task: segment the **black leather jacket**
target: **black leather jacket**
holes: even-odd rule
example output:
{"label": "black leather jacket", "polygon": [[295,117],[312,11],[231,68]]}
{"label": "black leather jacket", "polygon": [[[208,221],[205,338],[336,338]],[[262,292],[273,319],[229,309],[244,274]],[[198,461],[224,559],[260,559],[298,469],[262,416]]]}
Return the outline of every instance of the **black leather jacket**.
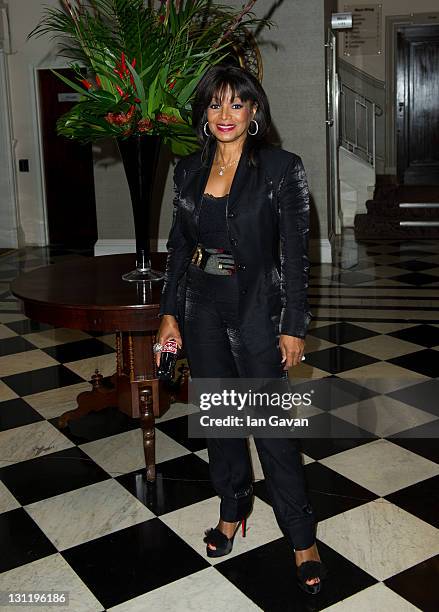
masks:
{"label": "black leather jacket", "polygon": [[[228,230],[237,269],[240,298],[239,306],[240,330],[248,350],[254,353],[264,350],[280,333],[304,338],[311,318],[307,297],[309,265],[308,250],[309,226],[309,191],[305,172],[301,158],[295,154],[274,146],[267,146],[258,151],[258,167],[249,166],[245,150],[241,155],[230,190],[227,216]],[[184,320],[186,273],[197,243],[199,210],[215,153],[215,147],[210,149],[207,166],[201,164],[201,150],[179,160],[174,171],[174,201],[173,220],[167,244],[168,253],[165,277],[161,298],[159,316],[172,313],[180,323]],[[180,326],[184,344],[184,326]]]}

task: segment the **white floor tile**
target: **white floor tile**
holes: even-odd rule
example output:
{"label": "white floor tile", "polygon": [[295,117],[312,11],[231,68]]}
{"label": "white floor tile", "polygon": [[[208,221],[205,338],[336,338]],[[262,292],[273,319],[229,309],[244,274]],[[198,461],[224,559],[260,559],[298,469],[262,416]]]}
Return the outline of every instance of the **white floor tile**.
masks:
{"label": "white floor tile", "polygon": [[435,528],[384,499],[378,499],[318,523],[317,535],[319,539],[378,580],[382,581],[415,565],[439,553],[439,532]]}
{"label": "white floor tile", "polygon": [[439,474],[439,465],[387,440],[379,439],[350,449],[320,460],[321,463],[373,492],[378,495],[383,496],[408,486]]}
{"label": "white floor tile", "polygon": [[[155,517],[153,513],[114,479],[110,479],[87,486],[28,505],[24,508],[55,546],[60,551],[95,539]],[[52,519],[57,516],[56,522]]]}

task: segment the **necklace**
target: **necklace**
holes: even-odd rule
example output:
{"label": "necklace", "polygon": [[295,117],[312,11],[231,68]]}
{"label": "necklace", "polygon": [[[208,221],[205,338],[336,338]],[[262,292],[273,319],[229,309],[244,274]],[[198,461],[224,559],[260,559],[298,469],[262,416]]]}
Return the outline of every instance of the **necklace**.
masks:
{"label": "necklace", "polygon": [[221,176],[223,176],[224,172],[225,169],[229,167],[235,163],[239,161],[239,157],[238,159],[234,160],[231,162],[223,166],[222,165],[218,166],[220,167],[219,174]]}

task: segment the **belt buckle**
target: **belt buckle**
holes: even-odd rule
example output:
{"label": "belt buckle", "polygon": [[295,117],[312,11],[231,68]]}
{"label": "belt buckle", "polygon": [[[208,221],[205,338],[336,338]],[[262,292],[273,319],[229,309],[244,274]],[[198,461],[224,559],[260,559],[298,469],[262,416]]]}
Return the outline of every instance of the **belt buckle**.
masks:
{"label": "belt buckle", "polygon": [[193,263],[198,267],[200,267],[200,264],[202,259],[203,251],[202,253],[202,248],[199,246],[197,246],[194,254],[192,258],[192,263]]}
{"label": "belt buckle", "polygon": [[[218,269],[228,271],[229,274],[232,274],[236,272],[236,266],[234,261],[232,258],[233,263],[234,264],[229,267],[228,266],[223,264],[226,263],[227,265],[227,261],[225,262],[222,262],[217,260],[217,265]],[[230,255],[228,254],[230,253],[226,252],[227,255]]]}

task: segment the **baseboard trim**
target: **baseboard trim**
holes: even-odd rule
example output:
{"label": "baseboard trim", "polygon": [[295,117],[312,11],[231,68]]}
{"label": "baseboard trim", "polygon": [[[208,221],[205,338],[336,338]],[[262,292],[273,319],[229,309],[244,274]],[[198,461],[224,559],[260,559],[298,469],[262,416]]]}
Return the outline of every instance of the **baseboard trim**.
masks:
{"label": "baseboard trim", "polygon": [[[125,253],[135,253],[135,239],[99,239],[94,246],[94,255],[98,256]],[[152,241],[150,247],[153,252],[166,252],[166,245],[167,239],[160,239]]]}
{"label": "baseboard trim", "polygon": [[[94,255],[98,256],[122,253],[135,253],[135,239],[99,239],[94,246]],[[315,261],[323,263],[332,263],[332,249],[330,239],[310,239],[309,252],[311,261]],[[166,247],[167,239],[159,239],[151,242],[151,251],[166,252]]]}
{"label": "baseboard trim", "polygon": [[327,238],[323,239],[310,239],[309,250],[310,261],[314,262],[327,263],[332,263],[332,246],[330,240]]}
{"label": "baseboard trim", "polygon": [[11,229],[0,229],[0,248],[6,248],[17,249],[18,247],[17,232],[17,228]]}

